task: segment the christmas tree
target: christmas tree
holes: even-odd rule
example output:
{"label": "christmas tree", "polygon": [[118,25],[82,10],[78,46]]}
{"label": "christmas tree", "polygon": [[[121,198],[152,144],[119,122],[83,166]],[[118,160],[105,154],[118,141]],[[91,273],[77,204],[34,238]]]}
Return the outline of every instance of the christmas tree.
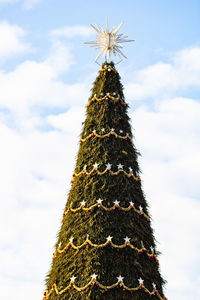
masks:
{"label": "christmas tree", "polygon": [[139,154],[133,142],[130,123],[127,113],[127,105],[124,98],[122,85],[120,81],[120,77],[113,62],[104,62],[94,83],[91,95],[88,102],[86,116],[82,131],[76,165],[66,206],[63,215],[62,225],[56,243],[51,268],[46,280],[46,291],[44,295],[44,300],[85,299],[132,299],[136,300],[157,299],[165,299],[163,292],[164,281],[160,274],[156,247],[147,204],[142,190],[139,165],[137,158]]}

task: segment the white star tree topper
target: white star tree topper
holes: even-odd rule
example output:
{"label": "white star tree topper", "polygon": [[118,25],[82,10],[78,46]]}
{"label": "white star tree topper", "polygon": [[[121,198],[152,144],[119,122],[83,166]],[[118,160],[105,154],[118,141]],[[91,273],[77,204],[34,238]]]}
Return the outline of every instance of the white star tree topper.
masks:
{"label": "white star tree topper", "polygon": [[122,57],[127,58],[121,50],[122,46],[120,44],[127,42],[131,42],[135,40],[129,40],[127,39],[128,37],[122,34],[117,34],[123,24],[123,21],[116,29],[112,28],[109,32],[108,22],[106,19],[106,29],[95,24],[95,26],[91,24],[91,26],[98,34],[96,37],[96,41],[85,42],[85,44],[91,44],[91,47],[95,47],[97,49],[101,49],[95,60],[97,63],[97,61],[100,57],[101,56],[105,56],[107,63],[108,61],[108,57],[111,62],[111,55],[114,54],[114,56],[118,56],[122,61]]}

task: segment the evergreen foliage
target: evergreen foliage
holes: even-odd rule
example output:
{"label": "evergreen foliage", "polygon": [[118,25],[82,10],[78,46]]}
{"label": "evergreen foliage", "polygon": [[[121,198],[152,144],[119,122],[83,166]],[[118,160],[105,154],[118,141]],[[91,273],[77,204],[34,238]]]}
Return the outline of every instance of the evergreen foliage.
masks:
{"label": "evergreen foliage", "polygon": [[[63,251],[55,252],[51,268],[46,280],[47,289],[44,299],[54,300],[113,299],[124,299],[145,300],[164,299],[163,290],[164,281],[160,274],[155,241],[150,220],[144,216],[149,216],[148,206],[143,193],[139,176],[140,172],[137,159],[138,153],[131,140],[132,134],[123,93],[123,88],[120,82],[120,76],[112,63],[104,63],[95,81],[87,107],[86,119],[83,127],[78,155],[72,184],[55,248]],[[108,236],[112,236],[112,244],[117,245],[124,245],[126,236],[130,238],[130,244],[143,251],[138,251],[127,244],[122,248],[117,248],[110,243],[100,248],[89,243],[77,250],[68,243],[73,235],[73,245],[77,246],[81,245],[88,239],[95,245],[105,244]],[[104,286],[110,286],[118,282],[119,275],[124,277],[123,282],[126,287],[139,287],[138,278],[144,279],[143,286],[151,292],[153,291],[152,283],[156,284],[157,291],[151,295],[141,286],[135,291],[129,291],[119,284],[111,289],[102,288],[98,283]],[[82,287],[90,283],[92,274],[97,274],[96,283],[90,284],[84,291],[78,291],[72,286],[58,296],[54,284],[60,292],[70,284],[71,277],[75,276],[74,284],[78,287]],[[103,135],[114,130],[115,134],[100,138],[94,134]],[[101,100],[107,93],[113,96]],[[102,204],[97,205],[97,199],[103,199]],[[111,97],[117,98],[119,94],[121,101],[116,101]],[[116,199],[120,204],[113,204]],[[106,165],[111,163],[111,169]],[[108,210],[103,208],[111,208],[115,209]],[[119,208],[128,208],[125,211]],[[128,133],[128,138],[120,138],[126,136]],[[76,207],[81,209],[73,211]],[[151,247],[155,248],[152,253]],[[123,164],[123,169],[119,165]],[[98,167],[93,166],[97,163]]]}

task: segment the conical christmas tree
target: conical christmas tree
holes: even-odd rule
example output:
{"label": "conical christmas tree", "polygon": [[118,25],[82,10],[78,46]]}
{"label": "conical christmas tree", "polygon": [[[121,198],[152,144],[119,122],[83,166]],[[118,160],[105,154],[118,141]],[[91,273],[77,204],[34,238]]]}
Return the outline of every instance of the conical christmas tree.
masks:
{"label": "conical christmas tree", "polygon": [[138,153],[133,143],[127,108],[119,75],[113,63],[104,63],[95,81],[87,107],[87,113],[80,141],[80,146],[70,192],[63,216],[62,224],[55,248],[51,269],[47,277],[47,288],[44,296],[44,300],[69,299],[73,300],[82,299],[123,299],[146,300],[166,299],[163,293],[163,287],[164,281],[160,274],[156,248],[147,205],[142,189],[139,168],[137,158]]}

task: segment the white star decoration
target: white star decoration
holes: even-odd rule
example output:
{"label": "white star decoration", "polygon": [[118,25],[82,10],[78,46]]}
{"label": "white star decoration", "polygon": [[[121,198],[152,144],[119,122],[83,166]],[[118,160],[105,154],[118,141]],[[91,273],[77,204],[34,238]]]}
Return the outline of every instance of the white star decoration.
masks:
{"label": "white star decoration", "polygon": [[118,278],[117,276],[118,281],[121,282],[123,281],[124,277],[121,276],[121,274]]}
{"label": "white star decoration", "polygon": [[140,212],[141,211],[143,210],[143,209],[141,205],[139,207]]}
{"label": "white star decoration", "polygon": [[121,163],[118,165],[118,169],[123,169],[123,165]]}
{"label": "white star decoration", "polygon": [[106,27],[106,31],[104,28],[99,26],[95,24],[95,26],[91,24],[91,26],[98,34],[96,37],[97,41],[84,42],[87,44],[91,44],[91,47],[95,47],[97,49],[101,49],[101,50],[95,60],[96,61],[97,61],[101,55],[105,56],[107,59],[109,55],[110,62],[111,60],[111,56],[113,52],[114,56],[118,55],[117,56],[121,59],[121,57],[127,58],[120,49],[123,47],[119,44],[126,42],[130,42],[134,40],[128,40],[126,35],[121,34],[117,34],[119,30],[123,24],[123,21],[116,29],[112,28],[110,32],[108,26],[108,21],[107,22]]}
{"label": "white star decoration", "polygon": [[152,283],[153,288],[156,289],[156,284],[154,283]]}
{"label": "white star decoration", "polygon": [[120,202],[117,200],[114,201],[115,206],[119,205]]}
{"label": "white star decoration", "polygon": [[123,130],[120,130],[120,133],[123,133]]}
{"label": "white star decoration", "polygon": [[111,166],[113,166],[109,163],[106,165],[107,169],[111,169]]}
{"label": "white star decoration", "polygon": [[111,132],[114,132],[115,129],[113,128],[111,128]]}
{"label": "white star decoration", "polygon": [[71,242],[73,242],[74,237],[73,236],[68,240]]}
{"label": "white star decoration", "polygon": [[103,133],[105,130],[103,127],[102,129],[101,129]]}
{"label": "white star decoration", "polygon": [[126,237],[125,239],[124,237],[125,243],[130,243],[130,238]]}
{"label": "white star decoration", "polygon": [[97,201],[98,204],[101,204],[103,200],[99,198]]}
{"label": "white star decoration", "polygon": [[112,238],[112,235],[111,237],[110,235],[106,238],[108,242],[111,242]]}
{"label": "white star decoration", "polygon": [[141,278],[138,279],[140,285],[144,283],[144,280]]}
{"label": "white star decoration", "polygon": [[76,277],[73,275],[71,278],[71,282],[74,282]]}
{"label": "white star decoration", "polygon": [[81,203],[81,206],[85,206],[86,201],[85,203],[84,199]]}
{"label": "white star decoration", "polygon": [[130,168],[129,166],[129,170],[132,174],[133,170],[131,167]]}
{"label": "white star decoration", "polygon": [[150,247],[152,254],[154,252],[154,248],[152,246]]}
{"label": "white star decoration", "polygon": [[97,275],[95,274],[91,275],[91,276],[93,280],[96,280]]}
{"label": "white star decoration", "polygon": [[96,162],[93,166],[94,169],[98,169],[97,168],[99,164],[97,163]]}
{"label": "white star decoration", "polygon": [[130,202],[130,206],[134,206],[134,204],[131,200]]}

